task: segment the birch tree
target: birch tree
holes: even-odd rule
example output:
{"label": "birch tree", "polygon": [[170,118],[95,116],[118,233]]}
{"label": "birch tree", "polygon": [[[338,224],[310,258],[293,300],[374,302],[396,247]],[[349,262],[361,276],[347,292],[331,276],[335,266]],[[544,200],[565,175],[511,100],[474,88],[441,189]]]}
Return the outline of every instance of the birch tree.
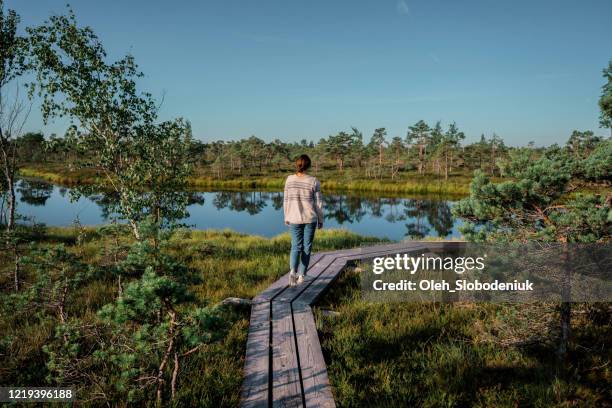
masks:
{"label": "birch tree", "polygon": [[191,141],[189,124],[181,119],[157,123],[158,107],[151,94],[137,91],[137,79],[143,76],[131,54],[113,62],[108,62],[107,53],[99,39],[90,27],[80,27],[73,12],[69,9],[67,15],[52,16],[43,25],[28,30],[32,55],[27,66],[36,73],[36,82],[30,85],[31,94],[37,93],[42,98],[42,112],[45,122],[54,117],[68,117],[72,122],[71,132],[89,154],[79,165],[94,168],[101,173],[104,182],[86,189],[81,187],[79,192],[87,193],[94,189],[111,189],[118,200],[115,210],[130,224],[134,236],[139,239],[138,223],[149,216],[157,222],[172,221],[185,216],[186,196],[176,192],[185,187],[187,177],[191,171],[189,152]]}
{"label": "birch tree", "polygon": [[16,139],[21,135],[24,124],[29,112],[29,106],[21,98],[17,81],[24,71],[24,58],[27,48],[26,40],[17,34],[17,29],[20,19],[14,10],[5,11],[3,1],[0,0],[0,160],[4,181],[1,185],[5,186],[7,199],[6,214],[4,218],[7,231],[13,230],[15,225],[16,202],[15,183],[18,161]]}

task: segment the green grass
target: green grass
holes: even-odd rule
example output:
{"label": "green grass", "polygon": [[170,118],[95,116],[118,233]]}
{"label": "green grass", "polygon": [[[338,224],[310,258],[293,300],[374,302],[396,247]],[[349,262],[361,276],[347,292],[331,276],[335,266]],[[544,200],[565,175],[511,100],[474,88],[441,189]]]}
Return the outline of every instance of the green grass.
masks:
{"label": "green grass", "polygon": [[[380,179],[366,179],[355,171],[348,170],[344,172],[326,170],[315,175],[321,180],[322,191],[348,191],[382,193],[394,195],[401,194],[428,194],[461,196],[469,194],[470,174],[459,174],[446,181],[442,178],[430,175],[422,176],[418,175],[413,172],[403,172],[395,181],[388,177]],[[189,188],[196,189],[259,189],[279,191],[283,189],[286,176],[285,171],[266,174],[236,177],[228,179],[218,179],[203,173],[199,173],[188,179]],[[24,177],[37,178],[61,185],[72,186],[81,184],[104,183],[102,177],[93,170],[69,170],[59,164],[46,164],[44,165],[30,165],[23,167],[19,170],[20,175]]]}
{"label": "green grass", "polygon": [[[507,345],[541,332],[551,337],[555,332],[556,312],[549,306],[528,305],[462,304],[370,304],[361,300],[357,275],[348,271],[332,288],[315,310],[321,340],[337,405],[341,407],[376,406],[382,407],[427,406],[433,407],[604,406],[610,399],[610,316],[608,304],[601,309],[578,306],[574,320],[574,345],[565,375],[557,375],[552,342],[526,347]],[[191,288],[200,303],[216,303],[227,297],[252,298],[287,271],[290,238],[286,233],[270,239],[227,231],[180,230],[171,237],[169,249],[203,279]],[[227,320],[228,332],[221,341],[208,345],[181,367],[176,406],[233,407],[238,405],[249,319],[249,308],[237,308]],[[50,320],[25,319],[0,315],[0,385],[46,385],[46,355],[40,350],[53,335],[54,327]],[[87,263],[103,266],[110,263],[102,250],[112,244],[109,238],[104,238],[93,228],[85,228],[83,244],[77,247],[75,228],[48,228],[46,236],[33,235],[28,239],[38,245],[63,243],[73,250],[79,250]],[[85,322],[94,321],[96,310],[116,297],[115,281],[99,279],[82,288],[68,310],[69,316],[80,317]],[[316,233],[315,251],[353,247],[378,240],[339,230],[324,230]],[[0,253],[0,286],[10,285],[11,259]],[[331,308],[341,313],[335,317],[322,316],[321,308]],[[132,239],[126,234],[120,240],[128,244]]]}
{"label": "green grass", "polygon": [[[460,179],[447,181],[424,177],[405,177],[399,180],[377,180],[343,177],[333,174],[320,176],[322,191],[345,192],[361,192],[384,193],[393,195],[402,194],[428,194],[461,196],[469,194],[469,179]],[[282,190],[284,186],[285,177],[276,177],[244,178],[225,180],[218,180],[208,177],[196,177],[190,179],[189,185],[194,188],[219,189],[259,189]]]}
{"label": "green grass", "polygon": [[56,184],[66,186],[72,186],[84,184],[92,184],[102,182],[102,178],[92,170],[69,170],[62,166],[54,165],[48,165],[43,167],[39,166],[33,166],[23,167],[19,169],[19,175],[23,177],[36,178],[41,179]]}
{"label": "green grass", "polygon": [[[201,277],[201,282],[191,288],[198,304],[216,303],[227,297],[251,298],[288,271],[289,234],[283,234],[271,239],[241,234],[230,231],[212,231],[180,230],[173,235],[168,249]],[[227,320],[228,332],[221,341],[208,345],[181,366],[176,406],[229,407],[238,406],[249,320],[249,308],[237,308]],[[4,315],[0,314],[0,386],[46,386],[46,354],[40,349],[52,338],[55,328],[52,319],[45,318]],[[95,228],[85,228],[82,245],[76,246],[77,229],[52,227],[42,236],[33,234],[27,239],[37,245],[64,243],[70,250],[81,252],[87,264],[102,266],[111,264],[104,250],[112,245],[110,238],[103,238]],[[68,317],[79,317],[86,323],[93,323],[96,318],[95,313],[104,305],[113,301],[117,294],[116,281],[101,278],[80,289],[68,307]],[[358,246],[362,243],[378,241],[341,230],[323,230],[316,233],[315,250],[328,250]],[[0,253],[0,287],[11,288],[12,259],[9,254]],[[119,239],[121,243],[129,243],[133,239],[127,234]],[[116,406],[126,406],[119,401]]]}
{"label": "green grass", "polygon": [[[576,305],[574,319],[574,345],[564,373],[558,374],[554,350],[557,316],[553,305],[371,303],[361,300],[358,274],[347,272],[314,311],[336,403],[340,407],[407,407],[508,407],[605,406],[610,400],[609,386],[611,378],[609,368],[611,331],[608,305],[591,309],[584,305]],[[547,341],[529,346],[515,345],[534,334],[542,334]],[[336,310],[340,315],[332,316],[322,314],[323,308]]]}
{"label": "green grass", "polygon": [[[401,171],[395,180],[386,175],[379,179],[365,178],[362,173],[354,169],[348,169],[342,172],[332,169],[325,169],[313,174],[319,178],[323,192],[353,192],[379,194],[383,193],[390,196],[405,195],[434,195],[460,198],[469,194],[469,188],[472,178],[472,172],[464,170],[454,172],[447,181],[442,177],[431,174],[420,175],[413,171]],[[200,169],[196,169],[195,175],[189,178],[188,183],[190,189],[197,190],[239,190],[250,189],[279,191],[283,189],[286,176],[291,173],[284,171],[270,171],[265,173],[218,179]],[[19,174],[24,177],[36,178],[60,185],[69,186],[98,183],[104,185],[107,181],[93,169],[69,170],[63,164],[53,163],[44,164],[29,164],[19,169]],[[611,186],[586,184],[580,186],[577,192],[586,193],[608,194]],[[491,181],[498,182],[503,180],[496,177]]]}

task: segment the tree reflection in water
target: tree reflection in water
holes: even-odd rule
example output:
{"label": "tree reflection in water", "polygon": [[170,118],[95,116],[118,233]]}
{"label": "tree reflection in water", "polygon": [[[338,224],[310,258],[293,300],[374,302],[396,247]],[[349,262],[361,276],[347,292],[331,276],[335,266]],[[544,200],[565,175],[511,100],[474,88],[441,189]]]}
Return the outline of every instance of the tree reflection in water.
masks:
{"label": "tree reflection in water", "polygon": [[[106,220],[110,220],[116,218],[118,213],[117,208],[119,204],[119,196],[114,192],[107,192],[103,193],[99,193],[90,195],[86,197],[98,205],[102,218]],[[188,205],[204,205],[205,201],[205,197],[202,193],[192,192],[184,192],[180,193],[175,193],[178,199],[187,201]]]}
{"label": "tree reflection in water", "polygon": [[278,192],[272,194],[272,200],[273,208],[276,210],[281,210],[283,207],[283,193]]}
{"label": "tree reflection in water", "polygon": [[255,215],[261,212],[266,207],[267,202],[270,198],[269,193],[265,192],[235,192],[226,191],[215,193],[215,197],[212,204],[218,209],[222,209],[227,208],[233,211],[241,212],[245,211],[250,215]]}
{"label": "tree reflection in water", "polygon": [[[374,218],[384,218],[388,223],[405,222],[407,237],[418,239],[434,234],[440,237],[446,237],[451,235],[454,223],[449,202],[440,200],[364,197],[352,195],[328,195],[323,196],[325,216],[327,220],[334,220],[338,225],[359,223],[367,217]],[[226,191],[215,193],[213,204],[217,210],[226,209],[239,212],[245,211],[252,216],[259,213],[270,203],[274,210],[282,210],[283,200],[283,194],[279,192],[239,192]]]}
{"label": "tree reflection in water", "polygon": [[[395,224],[394,233],[396,237],[408,237],[414,239],[420,239],[426,236],[436,236],[444,238],[452,235],[455,221],[451,213],[451,202],[433,199],[397,198],[384,198],[372,196],[363,196],[352,194],[327,194],[322,197],[327,226],[346,226],[350,228],[351,224],[361,224],[360,228],[355,228],[363,232],[386,236],[386,228],[391,224]],[[172,199],[162,204],[171,205],[174,199],[186,200],[196,217],[186,222],[195,222],[199,228],[206,228],[209,224],[206,217],[211,215],[205,211],[203,217],[197,207],[206,207],[210,210],[224,210],[256,216],[268,208],[265,214],[260,215],[263,223],[282,223],[283,192],[247,191],[223,191],[206,193],[190,192],[175,193]],[[49,198],[54,197],[54,186],[44,182],[29,180],[21,180],[18,186],[19,200],[26,205],[41,206],[48,204]],[[101,218],[107,221],[116,217],[117,197],[107,193],[95,193],[88,196],[99,208]],[[71,196],[71,189],[59,188],[56,193],[58,197]],[[228,219],[228,226],[233,226],[234,220]]]}
{"label": "tree reflection in water", "polygon": [[30,180],[20,180],[20,181],[17,187],[17,191],[20,195],[20,201],[27,204],[35,206],[44,206],[53,193],[53,185],[42,181]]}

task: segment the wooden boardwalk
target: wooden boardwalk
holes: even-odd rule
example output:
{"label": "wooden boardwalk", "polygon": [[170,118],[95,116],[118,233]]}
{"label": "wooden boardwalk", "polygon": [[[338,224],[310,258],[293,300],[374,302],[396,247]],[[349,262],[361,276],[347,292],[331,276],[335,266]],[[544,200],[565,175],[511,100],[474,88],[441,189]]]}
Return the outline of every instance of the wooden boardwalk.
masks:
{"label": "wooden boardwalk", "polygon": [[335,407],[332,393],[311,307],[325,292],[329,285],[336,280],[347,263],[400,253],[412,253],[438,252],[461,243],[451,242],[411,242],[381,245],[313,254],[304,282],[300,286],[288,287],[289,273],[283,276],[253,299],[247,344],[242,393],[242,407]]}

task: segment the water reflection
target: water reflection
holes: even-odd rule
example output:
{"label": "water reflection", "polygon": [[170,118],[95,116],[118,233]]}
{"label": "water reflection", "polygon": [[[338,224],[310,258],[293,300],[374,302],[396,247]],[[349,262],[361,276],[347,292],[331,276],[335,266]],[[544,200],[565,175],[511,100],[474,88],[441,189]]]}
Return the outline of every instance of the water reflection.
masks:
{"label": "water reflection", "polygon": [[[105,193],[101,193],[90,195],[87,198],[99,206],[102,219],[109,220],[117,214],[118,198],[118,194],[115,192],[109,192]],[[192,192],[185,192],[177,195],[177,198],[181,200],[186,200],[188,205],[204,205],[205,201],[205,197],[202,193]],[[65,194],[65,191],[62,195],[62,198]]]}
{"label": "water reflection", "polygon": [[53,185],[44,182],[32,180],[20,180],[16,188],[17,192],[20,196],[19,201],[34,206],[44,206],[53,193]]}
{"label": "water reflection", "polygon": [[240,212],[245,211],[250,215],[255,215],[261,212],[266,207],[268,199],[270,199],[268,193],[254,192],[218,192],[214,194],[213,205],[218,209],[230,208],[230,210]]}
{"label": "water reflection", "polygon": [[[328,195],[323,195],[325,220],[331,220],[340,225],[361,223],[365,218],[380,218],[389,223],[405,222],[405,236],[414,239],[421,239],[427,236],[447,237],[452,234],[455,221],[451,213],[451,202],[441,200],[365,197],[353,195]],[[259,214],[270,203],[275,210],[282,210],[283,200],[283,194],[279,192],[272,193],[266,192],[216,192],[212,202],[217,210],[226,209],[238,212],[246,211],[250,215]]]}
{"label": "water reflection", "polygon": [[[331,228],[344,227],[362,234],[397,239],[421,239],[427,236],[446,237],[458,236],[458,221],[452,217],[451,208],[454,202],[434,199],[390,198],[352,194],[324,194],[325,225]],[[185,193],[189,203],[188,211],[190,215],[184,222],[196,228],[228,228],[247,233],[272,236],[286,231],[282,217],[283,192],[245,191],[220,191],[216,192],[195,192]],[[21,180],[18,186],[20,205],[17,210],[23,215],[36,217],[38,221],[53,225],[69,225],[77,216],[83,224],[98,224],[106,222],[112,217],[117,201],[113,194],[97,194],[81,198],[76,202],[70,202],[70,190],[39,181]]]}

